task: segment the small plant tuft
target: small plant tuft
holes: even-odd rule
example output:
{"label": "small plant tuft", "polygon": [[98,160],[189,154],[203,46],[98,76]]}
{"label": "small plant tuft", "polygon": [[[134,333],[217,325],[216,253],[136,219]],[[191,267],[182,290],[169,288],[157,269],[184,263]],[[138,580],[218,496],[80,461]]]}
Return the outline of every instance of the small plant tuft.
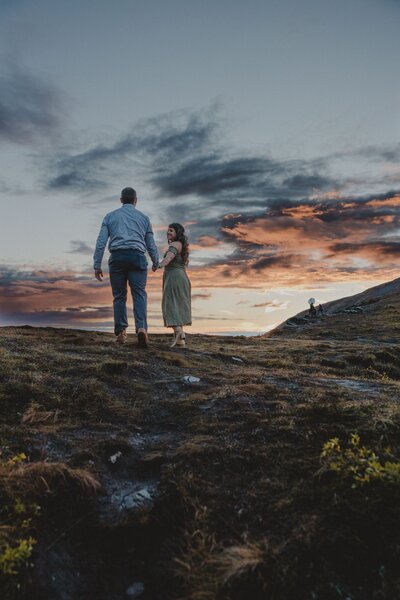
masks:
{"label": "small plant tuft", "polygon": [[332,438],[325,443],[321,453],[321,457],[329,469],[341,474],[352,481],[352,487],[368,484],[378,481],[386,483],[396,484],[400,484],[400,461],[396,460],[384,460],[390,457],[390,449],[388,448],[380,455],[372,449],[366,446],[361,444],[360,436],[356,433],[351,433],[350,437],[346,445],[343,449],[338,437]]}

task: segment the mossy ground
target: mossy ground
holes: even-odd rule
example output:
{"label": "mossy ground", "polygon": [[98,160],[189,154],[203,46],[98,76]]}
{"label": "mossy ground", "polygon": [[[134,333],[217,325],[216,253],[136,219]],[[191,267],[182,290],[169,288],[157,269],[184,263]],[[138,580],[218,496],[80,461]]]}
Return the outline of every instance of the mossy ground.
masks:
{"label": "mossy ground", "polygon": [[[77,527],[84,530],[92,562],[81,577],[102,582],[91,588],[96,600],[124,597],[114,574],[105,574],[96,512],[97,480],[102,485],[111,475],[110,455],[120,451],[122,471],[159,480],[157,501],[129,522],[116,525],[127,555],[121,560],[127,570],[141,540],[140,577],[145,582],[147,599],[215,599],[327,600],[391,600],[400,597],[399,559],[400,483],[383,479],[356,486],[348,473],[333,471],[320,455],[324,445],[330,438],[339,438],[345,447],[353,432],[384,461],[389,454],[393,463],[400,458],[400,346],[395,335],[400,310],[394,306],[380,319],[379,334],[373,332],[372,323],[364,314],[326,318],[300,331],[255,338],[188,335],[188,348],[169,350],[167,336],[152,335],[148,350],[138,350],[132,338],[126,346],[115,346],[112,335],[48,328],[4,328],[0,330],[0,436],[3,462],[0,477],[2,544],[17,545],[17,540],[32,536],[36,541],[29,559],[16,575],[4,574],[2,581],[8,597],[50,598],[49,588],[37,582],[46,565],[46,549],[75,536]],[[29,522],[23,528],[14,506],[22,494]],[[198,385],[183,382],[185,374],[200,378]],[[11,462],[22,452],[28,459]],[[47,563],[48,578],[54,563]]]}

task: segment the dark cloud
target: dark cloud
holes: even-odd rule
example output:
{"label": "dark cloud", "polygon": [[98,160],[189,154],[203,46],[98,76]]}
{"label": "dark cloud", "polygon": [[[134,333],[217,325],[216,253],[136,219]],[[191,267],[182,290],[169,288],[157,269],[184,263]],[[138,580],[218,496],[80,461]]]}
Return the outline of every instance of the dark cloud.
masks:
{"label": "dark cloud", "polygon": [[81,241],[71,241],[71,245],[72,249],[68,252],[71,253],[90,255],[93,255],[94,249],[85,242]]}
{"label": "dark cloud", "polygon": [[323,190],[327,188],[333,184],[333,181],[327,177],[324,177],[318,174],[305,175],[301,174],[296,174],[291,177],[284,180],[283,183],[283,187],[289,191],[290,190],[294,191],[298,194],[309,194],[311,190],[317,190],[315,189]]}
{"label": "dark cloud", "polygon": [[230,321],[235,320],[231,318],[233,317],[225,317],[210,315],[196,315],[196,321]]}
{"label": "dark cloud", "polygon": [[92,275],[67,271],[54,271],[16,269],[5,265],[0,265],[0,313],[7,314],[17,309],[22,313],[28,307],[33,310],[39,310],[53,306],[62,308],[76,305],[80,299],[87,302],[89,297],[93,303],[97,294],[104,294],[105,285],[95,281]]}
{"label": "dark cloud", "polygon": [[292,255],[277,255],[275,256],[268,256],[260,259],[250,265],[251,268],[257,271],[266,269],[280,267],[278,268],[290,269],[293,263],[295,257]]}
{"label": "dark cloud", "polygon": [[396,257],[400,255],[400,242],[392,241],[393,242],[378,241],[380,242],[372,241],[371,242],[355,243],[342,243],[334,244],[331,248],[332,252],[338,254],[342,253],[347,254],[358,254],[384,255]]}
{"label": "dark cloud", "polygon": [[287,306],[287,302],[282,302],[278,301],[274,300],[276,301],[267,301],[262,303],[250,305],[254,308],[277,308],[275,309],[282,308],[286,308]]}
{"label": "dark cloud", "polygon": [[59,154],[52,163],[47,185],[50,189],[70,189],[83,193],[105,189],[115,178],[129,169],[155,188],[158,197],[174,199],[166,210],[169,217],[179,213],[181,221],[207,218],[207,212],[219,210],[220,214],[241,208],[247,210],[256,207],[266,207],[275,199],[299,199],[341,185],[327,174],[325,160],[276,160],[269,157],[235,152],[225,143],[218,109],[212,108],[207,111],[198,112],[182,111],[139,122],[130,132],[111,144],[94,146],[83,152],[71,155]]}
{"label": "dark cloud", "polygon": [[[325,160],[329,163],[336,160],[343,160],[364,159],[370,162],[377,163],[383,162],[398,163],[400,159],[400,144],[389,144],[391,145],[379,146],[371,145],[334,152],[326,156],[325,155]],[[364,175],[364,181],[365,179],[365,173]]]}
{"label": "dark cloud", "polygon": [[55,325],[78,326],[92,323],[107,327],[106,323],[112,318],[112,304],[108,285],[95,282],[92,276],[71,271],[62,271],[28,270],[18,269],[5,265],[0,265],[0,312],[2,324],[20,324],[27,323],[39,325]]}
{"label": "dark cloud", "polygon": [[400,144],[397,144],[382,148],[377,146],[370,146],[356,150],[351,153],[354,156],[358,156],[366,158],[375,161],[380,161],[398,163],[400,160]]}
{"label": "dark cloud", "polygon": [[10,311],[3,315],[3,318],[6,323],[19,324],[27,324],[38,326],[53,326],[72,327],[76,328],[83,327],[104,328],[113,326],[113,316],[111,307],[79,307],[77,308],[68,308],[57,310],[46,309],[42,310],[32,310]]}
{"label": "dark cloud", "polygon": [[104,146],[97,146],[85,152],[69,156],[60,155],[56,158],[52,168],[57,174],[49,179],[47,184],[49,189],[72,189],[81,191],[96,190],[101,188],[107,185],[107,165],[110,170],[114,162],[123,160],[127,156],[134,154],[137,149],[137,141],[132,137],[128,136],[113,145],[108,147]]}
{"label": "dark cloud", "polygon": [[175,170],[170,169],[168,173],[152,176],[152,182],[164,193],[170,196],[177,197],[189,195],[195,195],[208,198],[217,194],[228,194],[235,190],[240,196],[243,190],[247,190],[246,194],[250,195],[255,183],[259,186],[261,181],[267,174],[275,173],[283,168],[272,160],[253,157],[238,158],[224,161],[216,152],[212,155],[200,157],[189,160]]}
{"label": "dark cloud", "polygon": [[280,161],[254,156],[238,158],[225,158],[225,151],[206,156],[200,156],[186,162],[180,166],[175,161],[167,173],[155,174],[149,179],[163,194],[174,198],[194,196],[201,199],[203,209],[207,206],[214,208],[220,207],[222,211],[243,210],[253,207],[269,206],[272,201],[279,199],[299,199],[330,188],[334,185],[338,188],[339,184],[326,175],[313,172],[307,173],[310,168],[306,161]]}
{"label": "dark cloud", "polygon": [[78,275],[73,272],[59,272],[39,270],[26,270],[18,269],[4,265],[0,265],[0,287],[6,287],[13,284],[22,284],[26,283],[33,284],[50,284],[52,285],[60,281],[77,283],[82,282],[86,282],[91,279],[89,275]]}
{"label": "dark cloud", "polygon": [[18,67],[14,65],[8,65],[0,74],[0,139],[16,143],[28,143],[33,142],[40,138],[51,137],[59,128],[65,113],[65,106],[60,93],[47,83]]}
{"label": "dark cloud", "polygon": [[106,187],[111,176],[115,180],[116,169],[134,168],[146,176],[155,172],[160,174],[167,171],[174,162],[180,164],[185,158],[194,156],[200,152],[208,151],[213,145],[218,126],[213,120],[200,113],[196,114],[179,112],[162,116],[157,119],[148,119],[137,124],[131,132],[110,145],[97,145],[81,153],[72,155],[57,155],[51,166],[51,171],[56,173],[48,178],[47,186],[51,189],[72,189],[83,192],[95,190]]}

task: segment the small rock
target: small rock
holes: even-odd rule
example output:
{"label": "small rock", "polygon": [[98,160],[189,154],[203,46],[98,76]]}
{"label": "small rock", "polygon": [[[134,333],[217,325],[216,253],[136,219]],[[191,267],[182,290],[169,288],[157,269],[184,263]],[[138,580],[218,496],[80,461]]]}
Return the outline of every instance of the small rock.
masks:
{"label": "small rock", "polygon": [[109,461],[113,464],[115,464],[119,457],[120,458],[122,456],[122,452],[121,451],[117,451],[116,453],[109,457]]}
{"label": "small rock", "polygon": [[148,490],[149,489],[143,488],[137,492],[137,496],[141,499],[148,500],[152,500],[152,496]]}
{"label": "small rock", "polygon": [[241,358],[232,356],[232,360],[234,361],[243,363],[244,362],[242,358],[241,360]]}
{"label": "small rock", "polygon": [[125,594],[131,598],[139,598],[144,592],[144,584],[141,582],[134,582],[128,587]]}
{"label": "small rock", "polygon": [[191,375],[187,375],[183,377],[183,382],[191,384],[198,383],[200,382],[200,378]]}

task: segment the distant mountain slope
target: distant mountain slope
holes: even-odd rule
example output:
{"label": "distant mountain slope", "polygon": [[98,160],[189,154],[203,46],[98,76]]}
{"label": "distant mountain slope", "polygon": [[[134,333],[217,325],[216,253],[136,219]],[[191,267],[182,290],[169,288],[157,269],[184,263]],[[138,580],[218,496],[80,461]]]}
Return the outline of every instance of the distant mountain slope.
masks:
{"label": "distant mountain slope", "polygon": [[400,278],[370,288],[358,294],[330,302],[325,305],[327,313],[330,313],[354,307],[364,306],[383,300],[387,301],[387,297],[396,296],[399,298],[400,292]]}
{"label": "distant mountain slope", "polygon": [[370,288],[358,294],[329,302],[323,305],[324,315],[318,318],[309,318],[307,309],[290,318],[266,335],[266,337],[273,337],[278,335],[302,337],[337,337],[343,339],[353,339],[360,337],[395,343],[400,339],[400,278]]}

